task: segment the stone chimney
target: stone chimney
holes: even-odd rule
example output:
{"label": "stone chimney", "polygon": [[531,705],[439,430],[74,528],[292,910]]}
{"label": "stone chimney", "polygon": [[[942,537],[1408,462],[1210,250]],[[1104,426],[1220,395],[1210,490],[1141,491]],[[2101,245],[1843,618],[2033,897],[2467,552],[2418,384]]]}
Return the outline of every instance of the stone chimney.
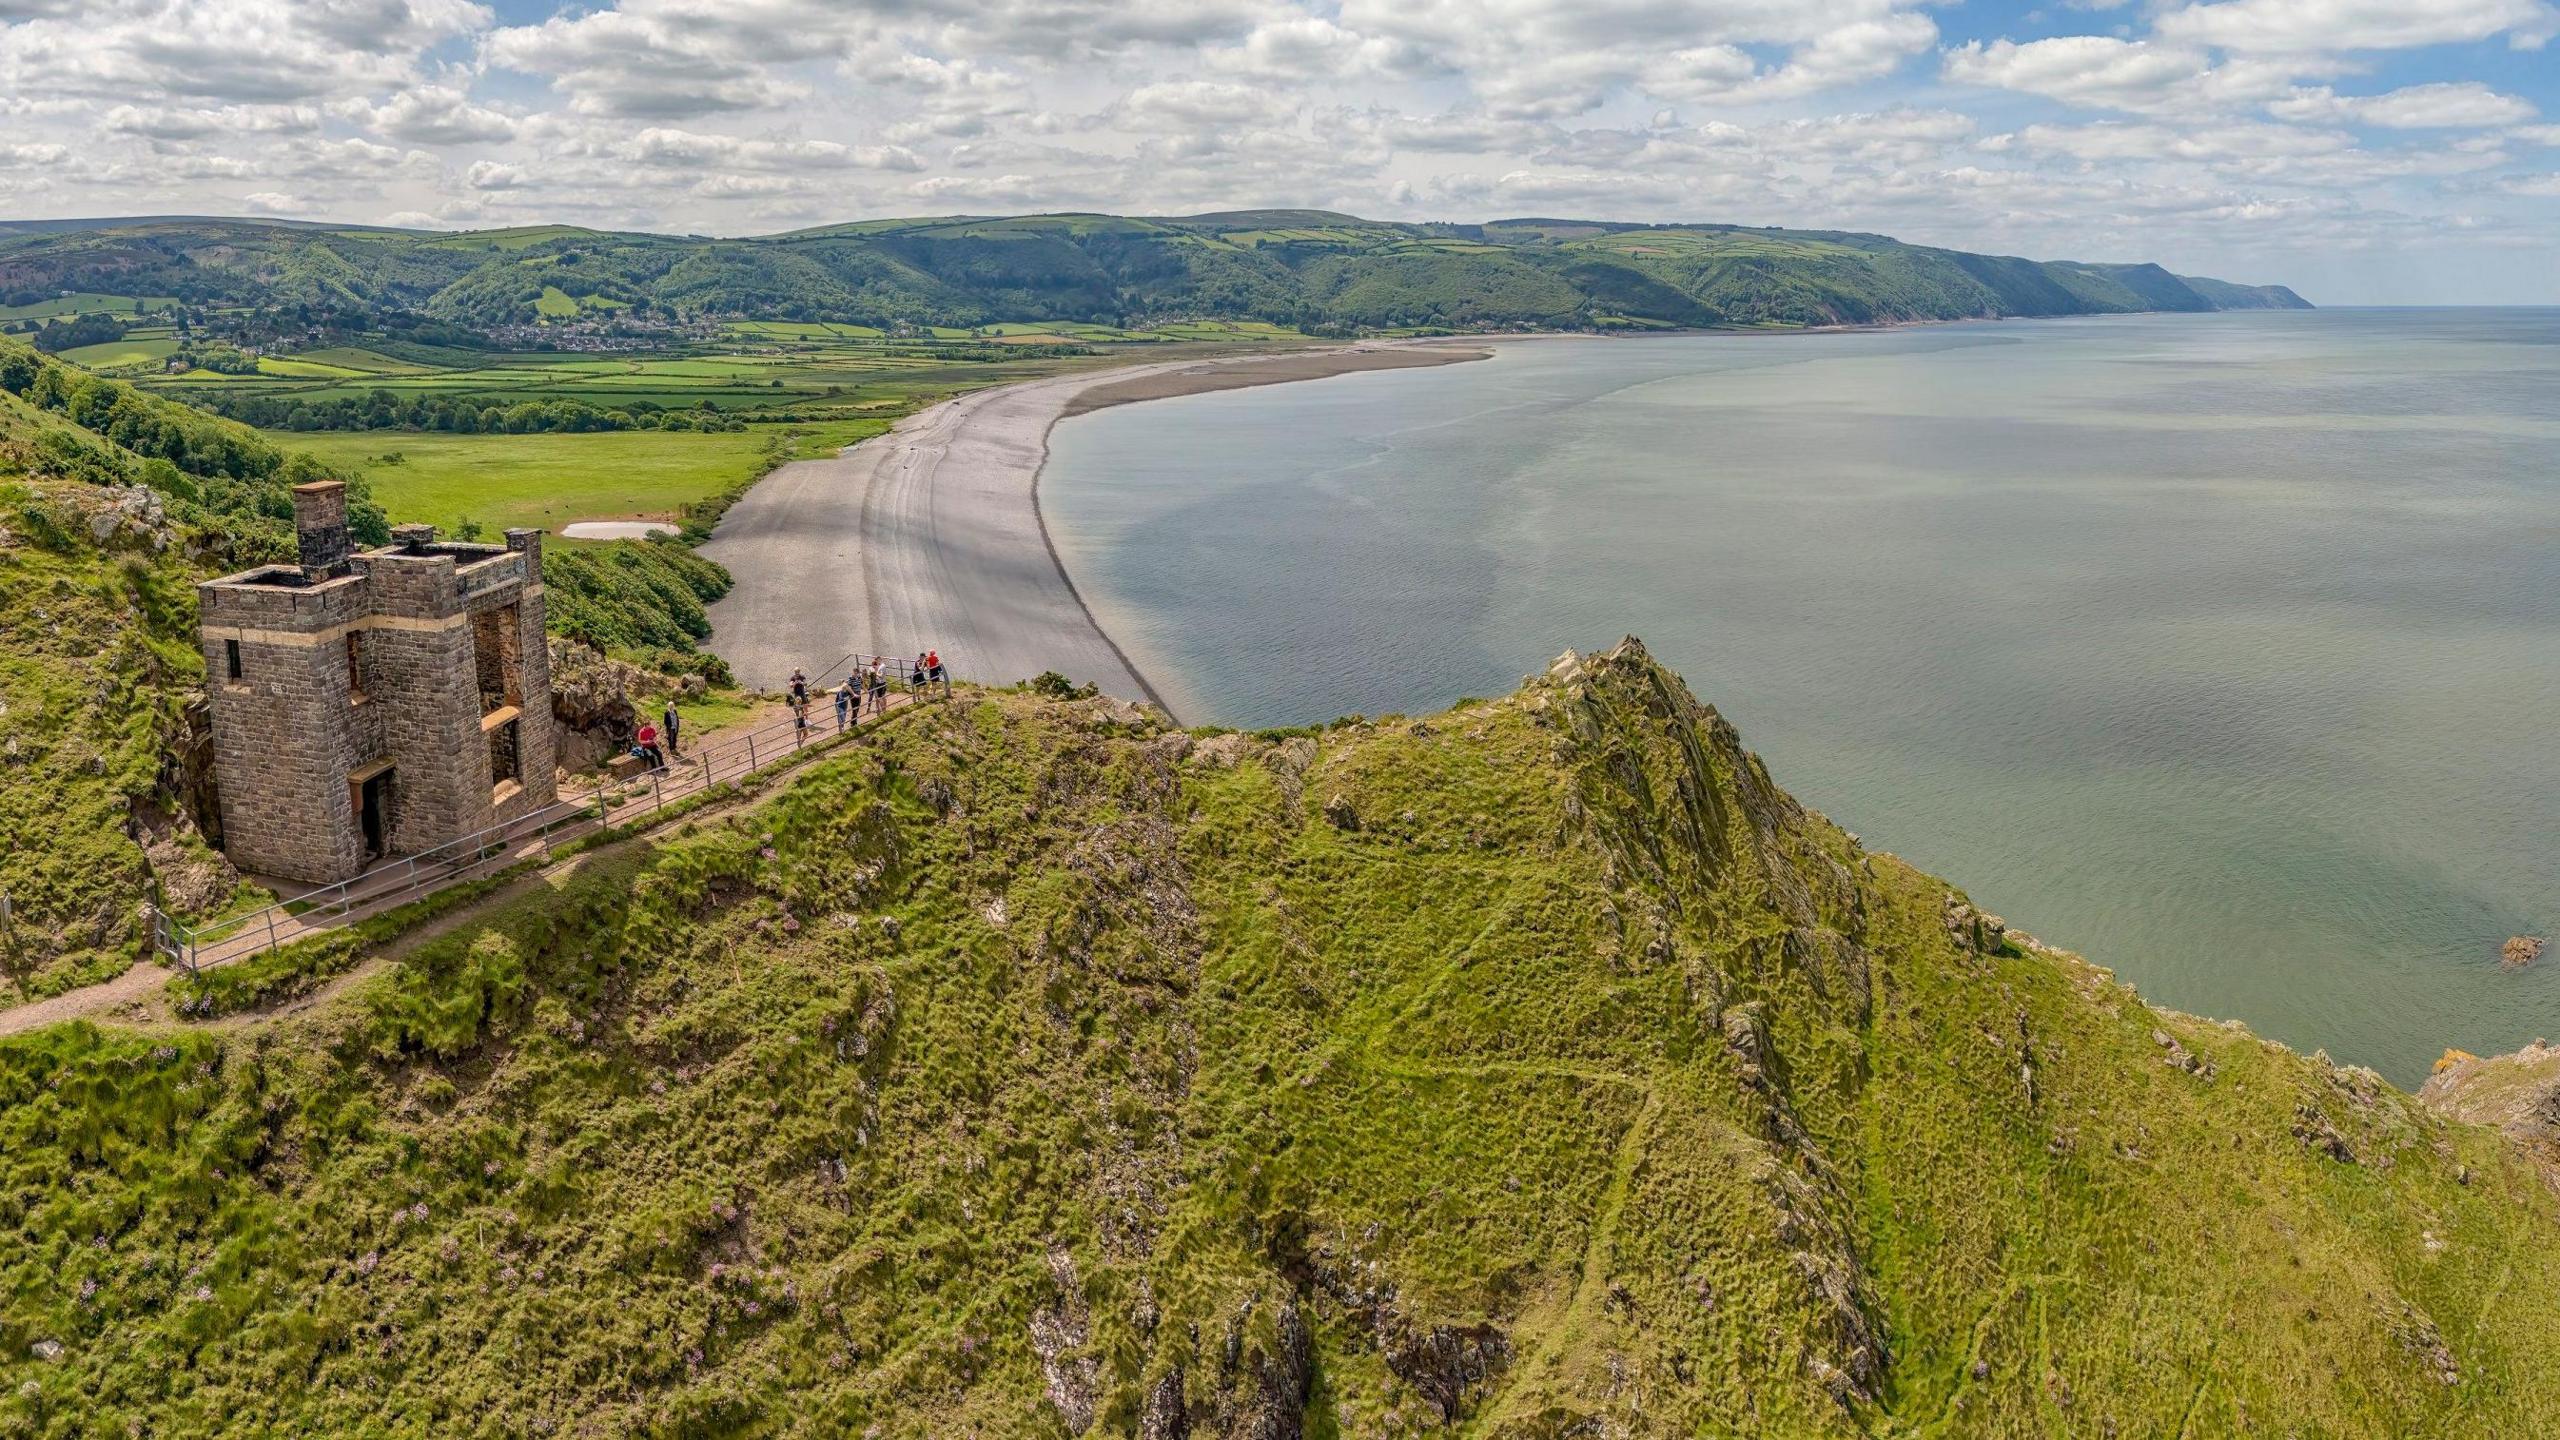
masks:
{"label": "stone chimney", "polygon": [[433,545],[437,536],[437,527],[431,524],[411,522],[390,527],[390,535],[394,545],[402,549],[414,549]]}
{"label": "stone chimney", "polygon": [[348,574],[351,546],[343,482],[328,480],[292,487],[299,561],[307,579],[316,582]]}

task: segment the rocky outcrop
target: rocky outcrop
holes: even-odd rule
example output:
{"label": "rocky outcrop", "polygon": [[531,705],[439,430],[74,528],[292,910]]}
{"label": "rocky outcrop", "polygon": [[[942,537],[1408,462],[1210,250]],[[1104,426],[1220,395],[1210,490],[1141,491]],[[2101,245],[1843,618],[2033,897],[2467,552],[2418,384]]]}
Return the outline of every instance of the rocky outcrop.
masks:
{"label": "rocky outcrop", "polygon": [[1138,1430],[1139,1440],[1188,1440],[1191,1434],[1184,1392],[1184,1372],[1178,1367],[1166,1372],[1148,1391],[1140,1412]]}
{"label": "rocky outcrop", "polygon": [[[1533,713],[1561,731],[1554,753],[1575,781],[1564,805],[1564,825],[1596,846],[1614,886],[1612,905],[1628,947],[1652,963],[1680,963],[1685,955],[1723,950],[1725,963],[1698,967],[1692,985],[1722,1046],[1735,1086],[1730,1109],[1767,1154],[1764,1188],[1776,1244],[1767,1261],[1794,1274],[1811,1324],[1801,1364],[1804,1378],[1846,1410],[1880,1395],[1888,1352],[1850,1191],[1807,1117],[1795,1074],[1856,1073],[1864,1061],[1841,1039],[1868,1024],[1875,1003],[1861,883],[1847,861],[1824,845],[1817,820],[1775,784],[1722,715],[1698,702],[1631,637],[1602,653],[1561,655],[1527,701]],[[1947,928],[1965,948],[1996,954],[2006,928],[1950,895]]]}
{"label": "rocky outcrop", "polygon": [[1305,1410],[1314,1375],[1313,1339],[1294,1299],[1282,1301],[1264,1338],[1253,1338],[1255,1311],[1251,1304],[1230,1319],[1217,1374],[1218,1385],[1197,1412],[1183,1412],[1176,1397],[1172,1408],[1159,1414],[1158,1424],[1181,1426],[1163,1433],[1217,1436],[1221,1440],[1304,1440]]}
{"label": "rocky outcrop", "polygon": [[2560,1186],[2560,1048],[2540,1039],[2512,1054],[2484,1058],[2451,1051],[2419,1091],[2420,1101],[2440,1114],[2459,1121],[2498,1128],[2520,1142]]}
{"label": "rocky outcrop", "polygon": [[1081,1434],[1093,1424],[1099,1364],[1086,1350],[1091,1334],[1090,1316],[1073,1256],[1061,1247],[1048,1254],[1049,1271],[1057,1288],[1056,1297],[1033,1313],[1028,1326],[1030,1344],[1041,1365],[1045,1396],[1071,1434]]}
{"label": "rocky outcrop", "polygon": [[557,763],[569,773],[588,769],[631,745],[640,713],[633,693],[645,692],[650,676],[638,667],[606,656],[602,651],[580,642],[555,636],[549,642],[554,717],[557,722]]}
{"label": "rocky outcrop", "polygon": [[145,485],[116,486],[99,493],[95,503],[89,507],[85,519],[90,539],[103,550],[131,547],[157,552],[169,549],[177,540],[176,532],[165,511],[161,497]]}

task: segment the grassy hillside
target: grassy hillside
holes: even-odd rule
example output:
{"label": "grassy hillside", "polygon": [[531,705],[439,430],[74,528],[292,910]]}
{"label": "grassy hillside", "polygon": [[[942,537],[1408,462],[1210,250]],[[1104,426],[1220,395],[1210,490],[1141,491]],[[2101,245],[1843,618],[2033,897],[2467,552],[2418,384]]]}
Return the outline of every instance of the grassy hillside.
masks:
{"label": "grassy hillside", "polygon": [[201,686],[193,582],[201,575],[290,553],[285,485],[314,475],[245,431],[0,343],[0,893],[10,895],[15,922],[0,940],[0,994],[44,994],[121,970],[139,954],[136,907],[147,897],[180,914],[206,914],[230,901],[234,882],[195,824],[203,784],[198,729],[188,714]]}
{"label": "grassy hillside", "polygon": [[0,299],[38,305],[63,291],[172,296],[197,304],[316,306],[413,313],[472,328],[615,316],[662,321],[704,315],[807,322],[972,327],[1011,321],[1132,322],[1207,315],[1326,327],[1806,324],[2213,308],[2282,302],[2253,288],[2183,280],[2156,265],[2043,262],[1911,246],[1874,234],[1540,220],[1468,225],[1386,223],[1318,211],[1263,211],[1162,218],[1074,215],[870,221],[741,241],[599,232],[564,226],[456,234],[290,227],[245,221],[102,222],[89,228],[0,234]]}
{"label": "grassy hillside", "polygon": [[2023,938],[1784,796],[1727,725],[1629,643],[1493,703],[1289,739],[1169,734],[1115,703],[964,693],[754,806],[624,849],[425,940],[331,1008],[271,1026],[167,1035],[62,1027],[0,1045],[0,1434],[814,1436],[2526,1435],[2560,1423],[2560,1380],[2536,1298],[2560,1283],[2560,1199],[2501,1135],[2437,1119],[2379,1081],[2216,1024],[2150,1010],[2101,970]]}

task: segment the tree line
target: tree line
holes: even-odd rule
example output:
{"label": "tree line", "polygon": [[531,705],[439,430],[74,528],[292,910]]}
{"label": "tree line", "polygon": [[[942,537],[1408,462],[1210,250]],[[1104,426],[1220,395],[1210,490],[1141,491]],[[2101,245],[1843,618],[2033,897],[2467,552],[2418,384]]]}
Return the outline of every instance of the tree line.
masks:
{"label": "tree line", "polygon": [[378,387],[359,396],[307,398],[293,396],[204,394],[188,396],[194,405],[262,429],[288,431],[412,430],[472,434],[581,433],[630,430],[733,431],[745,429],[745,421],[722,413],[708,400],[693,409],[667,409],[646,401],[609,409],[574,399],[511,402],[441,394],[400,395]]}

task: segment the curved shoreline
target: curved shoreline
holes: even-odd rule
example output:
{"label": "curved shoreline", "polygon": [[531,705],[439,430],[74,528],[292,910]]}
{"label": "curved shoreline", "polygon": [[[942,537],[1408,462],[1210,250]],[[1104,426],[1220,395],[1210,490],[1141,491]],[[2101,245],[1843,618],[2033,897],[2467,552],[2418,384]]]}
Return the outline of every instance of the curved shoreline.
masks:
{"label": "curved shoreline", "polygon": [[715,631],[712,647],[751,688],[778,688],[795,666],[824,682],[839,651],[942,650],[956,674],[1006,684],[1049,670],[1173,712],[1100,621],[1067,570],[1039,505],[1038,486],[1056,421],[1111,405],[1381,369],[1437,365],[1490,357],[1482,344],[1442,341],[1349,346],[1334,350],[1148,363],[1033,380],[963,394],[904,418],[888,432],[829,457],[779,466],[727,512],[701,551],[729,568],[736,581],[728,595],[708,607]]}
{"label": "curved shoreline", "polygon": [[1070,573],[1056,544],[1040,502],[1039,483],[1045,473],[1050,456],[1050,438],[1057,422],[1078,411],[1064,410],[1042,432],[1041,455],[1031,474],[1030,497],[1033,515],[1051,565],[1094,633],[1098,635],[1136,682],[1145,699],[1164,715],[1168,723],[1179,725],[1183,722],[1140,668],[1104,626]]}
{"label": "curved shoreline", "polygon": [[[1172,724],[1182,724],[1179,716],[1093,611],[1056,546],[1040,500],[1040,485],[1050,459],[1050,438],[1060,421],[1119,405],[1387,369],[1419,368],[1491,358],[1491,350],[1453,344],[1443,348],[1410,341],[1401,347],[1372,347],[1294,356],[1260,357],[1213,370],[1207,364],[1165,374],[1161,387],[1149,384],[1158,377],[1140,371],[1103,373],[1118,378],[1102,379],[1073,393],[1042,432],[1040,459],[1031,476],[1030,493],[1033,512],[1052,566],[1096,633],[1125,666],[1149,702]],[[1362,356],[1401,357],[1391,363],[1343,363]],[[1333,365],[1293,366],[1290,361],[1335,361]]]}

